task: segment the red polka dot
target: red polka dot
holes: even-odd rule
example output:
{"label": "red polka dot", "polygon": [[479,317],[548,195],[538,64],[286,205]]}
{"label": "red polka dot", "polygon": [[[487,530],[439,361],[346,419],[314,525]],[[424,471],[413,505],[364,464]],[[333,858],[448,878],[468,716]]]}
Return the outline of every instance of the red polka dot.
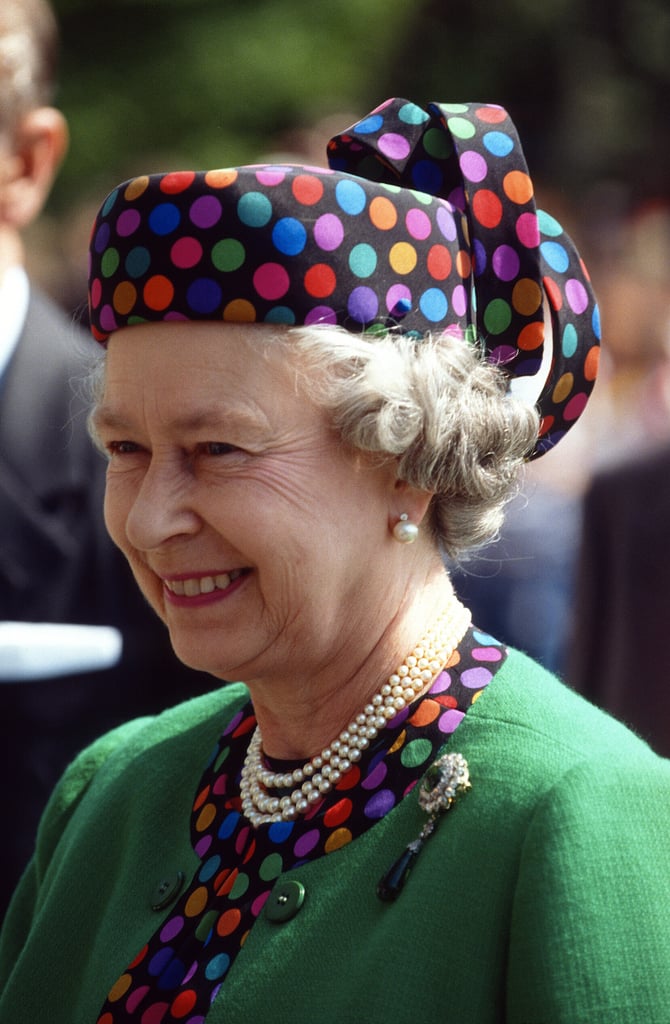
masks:
{"label": "red polka dot", "polygon": [[307,293],[313,297],[324,298],[332,294],[336,286],[336,276],[332,268],[325,264],[316,264],[307,271],[304,278],[304,286]]}
{"label": "red polka dot", "polygon": [[554,310],[559,311],[562,307],[563,303],[562,294],[559,287],[552,279],[545,277],[543,280],[543,285],[549,301]]}
{"label": "red polka dot", "polygon": [[148,951],[148,945],[145,945],[140,951],[132,962],[128,966],[128,970],[132,969],[141,963],[144,959]]}
{"label": "red polka dot", "polygon": [[191,988],[182,992],[174,999],[170,1009],[172,1016],[177,1019],[183,1018],[192,1011],[197,1001],[196,993]]}
{"label": "red polka dot", "polygon": [[503,109],[497,108],[486,107],[482,108],[479,108],[476,112],[477,119],[485,123],[492,124],[496,124],[500,123],[506,119],[506,113]]}
{"label": "red polka dot", "polygon": [[297,201],[304,205],[314,205],[322,198],[324,190],[322,182],[316,177],[312,175],[298,175],[294,180],[292,186],[292,191]]}
{"label": "red polka dot", "polygon": [[184,191],[191,185],[197,175],[192,171],[184,171],[182,172],[174,172],[166,174],[160,181],[160,187],[161,191],[167,194],[176,194]]}
{"label": "red polka dot", "polygon": [[475,195],[472,202],[472,209],[476,220],[486,228],[493,228],[499,225],[502,218],[503,209],[502,204],[498,196],[490,190],[485,189],[481,189]]}
{"label": "red polka dot", "polygon": [[600,350],[599,346],[595,345],[588,352],[585,360],[584,369],[584,375],[586,380],[593,381],[597,378],[600,355]]}
{"label": "red polka dot", "polygon": [[165,310],[170,304],[174,295],[174,288],[171,281],[163,275],[155,275],[147,281],[144,287],[143,294],[145,304],[151,309],[157,311]]}
{"label": "red polka dot", "polygon": [[344,798],[339,801],[324,814],[324,824],[329,828],[333,828],[341,825],[350,817],[353,806],[352,801],[348,798]]}
{"label": "red polka dot", "polygon": [[450,275],[452,268],[452,258],[448,249],[442,245],[436,244],[430,248],[427,258],[427,269],[432,278],[436,280],[446,280]]}

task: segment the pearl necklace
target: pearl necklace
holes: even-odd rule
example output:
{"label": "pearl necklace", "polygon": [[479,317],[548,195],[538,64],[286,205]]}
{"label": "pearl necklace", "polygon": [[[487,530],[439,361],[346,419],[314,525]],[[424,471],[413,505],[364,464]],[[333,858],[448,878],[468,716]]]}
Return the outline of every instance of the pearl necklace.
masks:
{"label": "pearl necklace", "polygon": [[[320,801],[361,756],[381,729],[424,691],[445,665],[462,639],[470,623],[470,612],[454,597],[407,657],[370,701],[329,746],[299,768],[287,773],[273,772],[263,763],[261,731],[257,726],[250,741],[242,771],[240,788],[243,813],[253,827],[270,822],[291,821]],[[280,796],[272,794],[272,790],[284,790],[293,787],[290,793]]]}

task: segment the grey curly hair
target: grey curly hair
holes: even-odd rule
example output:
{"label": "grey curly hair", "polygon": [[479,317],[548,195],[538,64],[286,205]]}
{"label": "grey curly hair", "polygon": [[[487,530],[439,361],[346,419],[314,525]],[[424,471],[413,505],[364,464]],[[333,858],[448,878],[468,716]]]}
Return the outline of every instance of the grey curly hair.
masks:
{"label": "grey curly hair", "polygon": [[452,335],[415,339],[401,334],[355,335],[339,327],[314,326],[290,328],[291,346],[298,346],[308,379],[309,394],[331,413],[333,424],[345,442],[356,449],[397,458],[398,477],[414,487],[433,493],[428,519],[434,538],[445,554],[455,559],[494,538],[502,524],[505,506],[515,492],[521,470],[537,439],[540,418],[535,407],[509,394],[504,372],[488,362],[478,347]]}

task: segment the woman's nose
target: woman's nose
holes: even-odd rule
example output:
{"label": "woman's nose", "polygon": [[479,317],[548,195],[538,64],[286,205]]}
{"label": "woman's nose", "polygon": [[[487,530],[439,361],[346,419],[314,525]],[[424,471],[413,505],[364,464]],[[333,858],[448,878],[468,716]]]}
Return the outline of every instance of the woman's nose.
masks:
{"label": "woman's nose", "polygon": [[196,533],[200,526],[200,520],[193,507],[191,478],[184,468],[174,461],[152,459],[130,506],[126,523],[126,533],[129,541],[136,550],[150,551],[157,548],[175,538]]}

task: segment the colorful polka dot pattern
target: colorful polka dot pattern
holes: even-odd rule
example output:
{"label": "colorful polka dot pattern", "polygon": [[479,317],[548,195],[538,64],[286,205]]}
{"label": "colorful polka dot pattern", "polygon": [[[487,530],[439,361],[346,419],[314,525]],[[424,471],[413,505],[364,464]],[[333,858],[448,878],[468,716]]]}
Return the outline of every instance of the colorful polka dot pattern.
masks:
{"label": "colorful polka dot pattern", "polygon": [[[570,238],[554,218],[536,209],[533,186],[515,127],[503,107],[481,104],[430,104],[426,110],[405,100],[392,98],[329,144],[329,162],[333,168],[441,196],[467,216],[473,274],[476,332],[484,341],[490,358],[515,377],[541,375],[538,404],[543,418],[536,454],[541,454],[559,441],[583,411],[594,384],[598,366],[600,334],[599,312],[586,270]],[[542,361],[545,343],[543,300],[547,298],[552,320],[551,374],[542,388],[546,371]]]}
{"label": "colorful polka dot pattern", "polygon": [[[276,880],[285,872],[324,855],[333,854],[372,827],[412,790],[505,659],[505,649],[490,637],[472,628],[444,671],[437,678],[429,694],[399,714],[330,793],[306,815],[296,821],[266,825],[254,830],[240,812],[239,778],[248,742],[256,722],[249,703],[228,724],[211,757],[195,797],[191,822],[192,842],[202,864],[190,885],[151,938],[111,988],[96,1024],[168,1024],[173,1021],[202,1024],[256,918],[261,914]],[[389,850],[389,867],[398,851]]]}
{"label": "colorful polka dot pattern", "polygon": [[[93,335],[102,342],[118,328],[147,321],[200,319],[241,323],[338,324],[352,331],[377,331],[393,327],[417,337],[450,329],[473,341],[482,338],[489,356],[512,377],[543,375],[537,390],[543,420],[536,455],[553,446],[582,413],[597,373],[600,328],[598,311],[586,272],[573,245],[556,220],[536,210],[532,184],[514,125],[502,107],[480,104],[432,104],[425,110],[403,99],[391,99],[328,144],[329,169],[290,165],[262,165],[200,172],[188,171],[137,177],[119,186],[107,197],[95,221],[90,248],[89,309]],[[551,370],[545,384],[543,301],[546,295],[553,320]]]}

